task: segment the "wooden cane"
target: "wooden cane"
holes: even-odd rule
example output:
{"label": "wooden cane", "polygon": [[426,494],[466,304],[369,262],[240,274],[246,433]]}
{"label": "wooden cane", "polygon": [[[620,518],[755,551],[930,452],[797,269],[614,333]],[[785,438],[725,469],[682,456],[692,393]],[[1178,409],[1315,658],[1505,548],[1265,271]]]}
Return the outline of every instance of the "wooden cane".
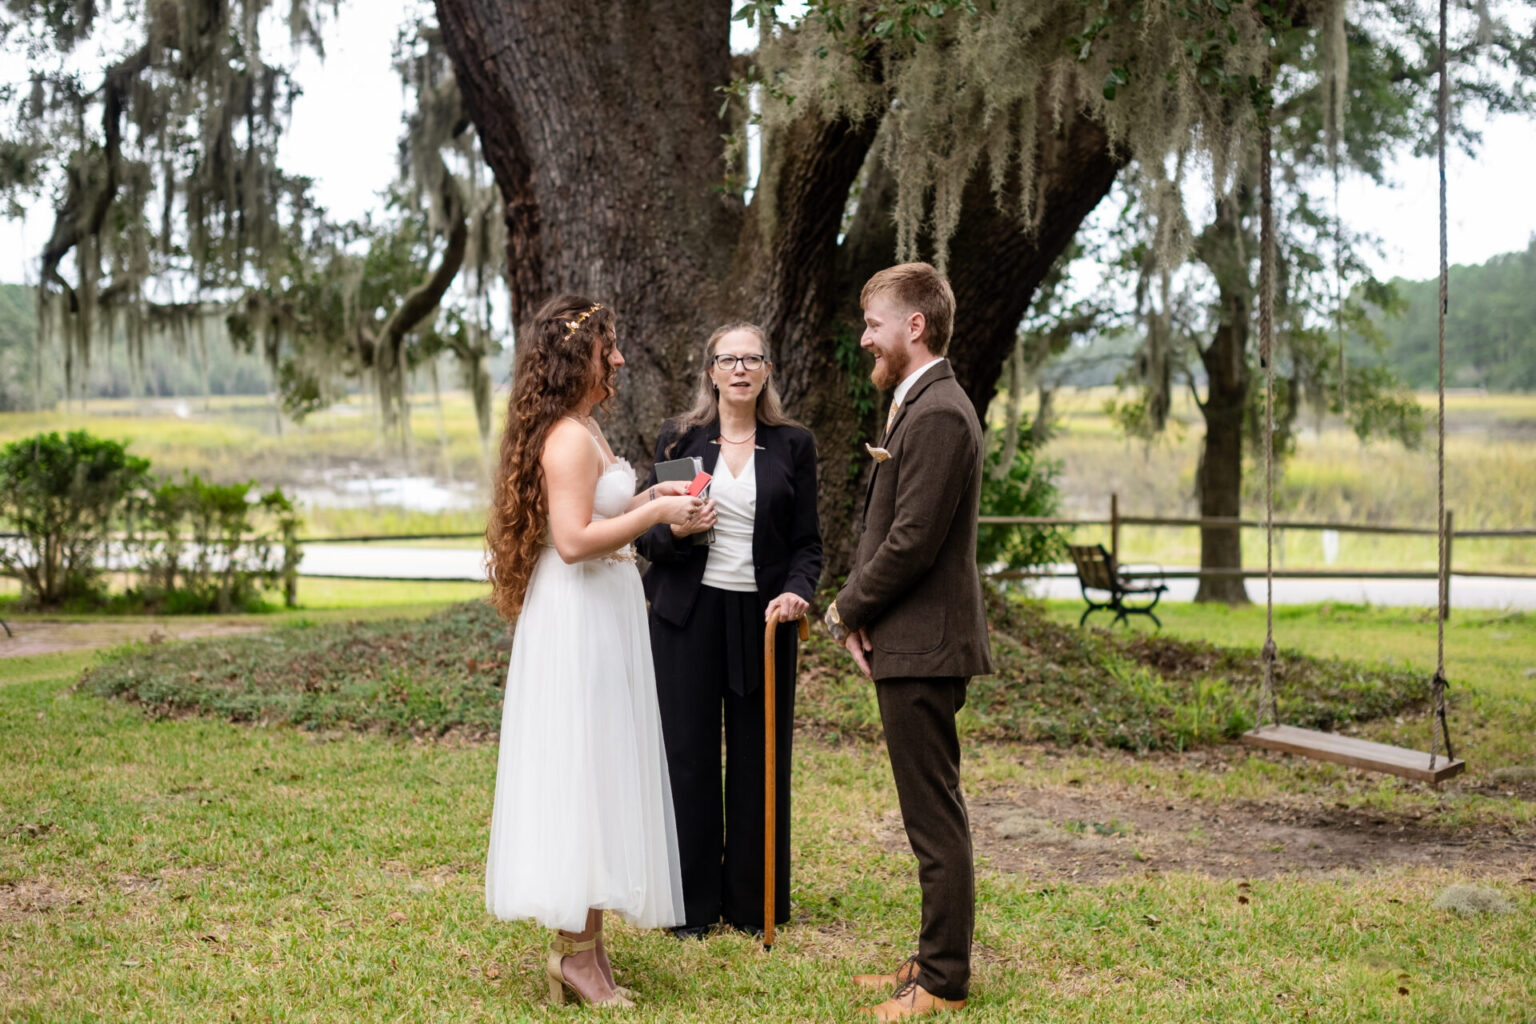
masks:
{"label": "wooden cane", "polygon": [[[765,757],[765,808],[764,891],[764,950],[771,950],[774,938],[776,873],[776,633],[780,621],[776,611],[769,616],[765,629],[764,645]],[[799,619],[799,640],[809,639],[809,621],[802,615]]]}

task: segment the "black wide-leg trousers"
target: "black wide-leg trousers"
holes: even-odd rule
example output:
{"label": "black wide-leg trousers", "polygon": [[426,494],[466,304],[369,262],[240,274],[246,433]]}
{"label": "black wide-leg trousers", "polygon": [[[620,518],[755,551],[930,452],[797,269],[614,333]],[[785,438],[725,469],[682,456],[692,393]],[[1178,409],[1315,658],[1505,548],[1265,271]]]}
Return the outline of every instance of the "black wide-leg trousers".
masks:
{"label": "black wide-leg trousers", "polygon": [[[681,628],[650,614],[650,627],[661,719],[676,818],[686,926],[709,926],[720,920],[749,929],[763,926],[764,775],[763,610],[757,594],[702,587],[688,622]],[[790,788],[796,660],[796,623],[781,624],[776,639],[776,765],[775,924],[788,921],[790,908]],[[722,785],[722,714],[724,730],[724,776]]]}
{"label": "black wide-leg trousers", "polygon": [[960,750],[954,718],[965,702],[968,678],[891,678],[876,682],[879,707],[904,825],[918,864],[921,899],[921,918],[918,949],[918,981],[929,993],[947,999],[966,999],[970,975],[970,956],[975,914],[973,853],[967,812],[960,784]]}

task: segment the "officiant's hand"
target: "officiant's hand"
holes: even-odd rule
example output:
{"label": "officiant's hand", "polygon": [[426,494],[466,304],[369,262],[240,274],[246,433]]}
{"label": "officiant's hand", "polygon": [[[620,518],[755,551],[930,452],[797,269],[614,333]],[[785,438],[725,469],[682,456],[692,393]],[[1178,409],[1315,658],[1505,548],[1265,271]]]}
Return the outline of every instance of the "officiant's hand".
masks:
{"label": "officiant's hand", "polygon": [[765,622],[777,613],[778,621],[783,622],[793,621],[803,616],[809,608],[809,603],[799,595],[789,592],[785,592],[772,600],[765,611]]}
{"label": "officiant's hand", "polygon": [[697,515],[687,522],[681,523],[672,522],[671,530],[675,537],[683,537],[704,532],[714,527],[717,521],[717,507],[715,501],[707,500],[702,502]]}

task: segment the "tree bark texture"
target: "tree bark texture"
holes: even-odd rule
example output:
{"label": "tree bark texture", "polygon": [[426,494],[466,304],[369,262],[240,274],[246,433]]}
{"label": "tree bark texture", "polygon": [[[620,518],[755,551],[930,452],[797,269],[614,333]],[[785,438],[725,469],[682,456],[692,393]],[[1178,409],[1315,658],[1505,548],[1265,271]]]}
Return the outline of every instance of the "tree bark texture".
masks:
{"label": "tree bark texture", "polygon": [[[618,451],[645,467],[661,422],[692,404],[704,338],[720,323],[749,317],[765,327],[786,409],[815,432],[820,460],[822,520],[830,575],[844,570],[852,553],[857,512],[869,466],[861,448],[885,412],[866,381],[870,360],[859,351],[859,290],[870,274],[896,261],[890,182],[871,152],[878,124],[826,119],[810,108],[765,141],[763,187],[772,189],[772,218],[724,187],[726,179],[720,88],[731,80],[729,0],[437,0],[438,17],[463,94],[505,202],[513,321],[519,325],[546,297],[570,290],[613,305],[627,364],[606,431]],[[996,206],[981,171],[969,191],[949,270],[959,303],[952,363],[979,411],[984,413],[1033,292],[1087,213],[1107,193],[1119,164],[1097,127],[1071,120],[1038,142],[1046,214],[1033,232]],[[845,233],[842,224],[861,168],[866,183]]]}

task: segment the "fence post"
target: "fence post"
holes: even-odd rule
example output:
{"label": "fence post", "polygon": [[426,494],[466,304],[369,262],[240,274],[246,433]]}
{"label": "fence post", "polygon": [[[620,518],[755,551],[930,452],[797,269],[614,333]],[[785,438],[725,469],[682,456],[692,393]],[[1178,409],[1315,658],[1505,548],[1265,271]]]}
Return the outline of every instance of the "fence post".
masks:
{"label": "fence post", "polygon": [[284,562],[283,569],[285,606],[290,608],[297,607],[297,586],[298,578],[299,548],[296,537],[296,523],[290,522],[283,525]]}
{"label": "fence post", "polygon": [[1118,493],[1112,493],[1110,501],[1111,541],[1111,554],[1117,566],[1120,562],[1120,520],[1118,502]]}
{"label": "fence post", "polygon": [[1454,535],[1454,513],[1448,508],[1445,512],[1443,562],[1441,570],[1442,583],[1440,590],[1440,602],[1439,613],[1442,621],[1448,621],[1451,610],[1450,588],[1451,584],[1452,550]]}

